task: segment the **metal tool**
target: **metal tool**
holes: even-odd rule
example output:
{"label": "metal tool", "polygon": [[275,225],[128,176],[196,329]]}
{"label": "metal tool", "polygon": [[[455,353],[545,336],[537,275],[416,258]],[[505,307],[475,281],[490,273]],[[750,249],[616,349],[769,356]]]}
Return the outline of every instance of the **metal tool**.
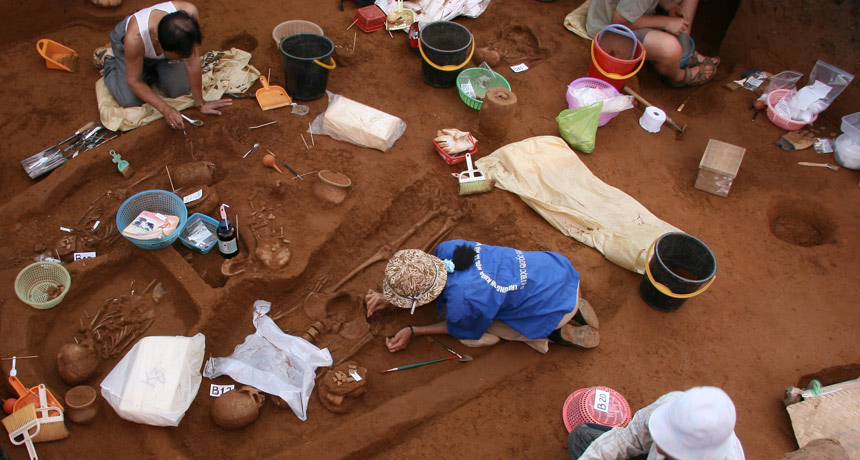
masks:
{"label": "metal tool", "polygon": [[200,120],[191,119],[191,118],[181,113],[181,117],[187,121],[194,126],[195,126],[199,127],[204,126],[204,122]]}
{"label": "metal tool", "polygon": [[[292,173],[298,178],[303,181],[305,180],[294,170],[285,162],[281,163]],[[275,157],[275,154],[268,149],[266,149],[269,154],[273,157]]]}
{"label": "metal tool", "polygon": [[461,362],[465,362],[470,361],[474,358],[468,355],[461,355],[457,352],[444,344],[433,338],[429,336],[425,336],[429,342],[433,342],[438,344],[451,353],[455,356],[459,358]]}
{"label": "metal tool", "polygon": [[[681,140],[685,132],[687,125],[685,124],[682,128],[676,123],[667,115],[666,118],[666,123],[671,127],[676,130],[676,139]],[[647,107],[654,106],[633,90],[626,86],[622,90],[629,95],[633,96],[636,100]]]}
{"label": "metal tool", "polygon": [[255,143],[250,150],[245,153],[242,157],[242,158],[246,158],[250,153],[260,147],[260,145],[259,143]]}
{"label": "metal tool", "polygon": [[820,167],[824,167],[829,169],[833,171],[839,171],[840,167],[836,165],[828,163],[822,163],[802,162],[798,162],[798,165],[805,166]]}
{"label": "metal tool", "polygon": [[[450,360],[457,359],[457,356],[451,356],[447,357],[418,363],[400,366],[380,371],[380,373],[386,373],[408,369]],[[472,359],[467,355],[463,355],[465,356],[459,360],[463,362],[469,361]]]}

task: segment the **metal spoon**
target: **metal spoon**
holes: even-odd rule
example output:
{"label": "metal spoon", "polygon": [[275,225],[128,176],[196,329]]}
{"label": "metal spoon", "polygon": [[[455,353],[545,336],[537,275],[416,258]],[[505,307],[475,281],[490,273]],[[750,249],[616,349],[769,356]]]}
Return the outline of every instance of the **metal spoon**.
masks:
{"label": "metal spoon", "polygon": [[260,147],[260,145],[259,143],[255,143],[249,151],[244,154],[242,158],[246,158],[251,152]]}
{"label": "metal spoon", "polygon": [[181,114],[182,118],[189,122],[191,125],[199,127],[204,125],[204,121],[192,119],[187,116],[183,114]]}

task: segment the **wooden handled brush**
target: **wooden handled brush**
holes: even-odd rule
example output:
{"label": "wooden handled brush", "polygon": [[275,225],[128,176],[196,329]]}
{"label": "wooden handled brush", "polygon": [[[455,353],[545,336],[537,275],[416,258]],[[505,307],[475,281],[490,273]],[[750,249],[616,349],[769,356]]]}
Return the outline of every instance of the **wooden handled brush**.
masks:
{"label": "wooden handled brush", "polygon": [[490,192],[492,189],[493,184],[487,180],[483,172],[473,167],[473,165],[470,153],[465,153],[467,170],[459,174],[459,195],[467,195]]}
{"label": "wooden handled brush", "polygon": [[26,444],[30,460],[37,460],[38,456],[33,445],[33,438],[37,436],[40,432],[40,424],[38,420],[34,404],[29,404],[1,420],[3,424],[9,433],[10,442],[14,445]]}

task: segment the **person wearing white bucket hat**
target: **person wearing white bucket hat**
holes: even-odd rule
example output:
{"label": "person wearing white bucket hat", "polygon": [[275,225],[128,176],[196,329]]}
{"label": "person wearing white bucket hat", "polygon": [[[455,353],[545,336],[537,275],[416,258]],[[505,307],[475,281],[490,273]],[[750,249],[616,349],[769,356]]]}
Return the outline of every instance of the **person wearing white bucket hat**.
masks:
{"label": "person wearing white bucket hat", "polygon": [[741,444],[734,432],[736,417],[735,407],[729,396],[720,388],[703,386],[692,388],[684,392],[671,392],[662,396],[652,404],[638,411],[626,427],[609,428],[590,424],[581,424],[572,430],[568,439],[569,456],[571,460],[620,460],[624,459],[659,460],[745,460]]}
{"label": "person wearing white bucket hat", "polygon": [[[468,346],[485,346],[495,344],[501,339],[525,342],[540,353],[547,353],[549,341],[568,346],[592,348],[599,344],[598,323],[593,310],[587,302],[579,297],[579,274],[564,255],[547,251],[525,251],[462,240],[441,242],[432,255],[416,249],[401,250],[393,255],[386,266],[382,292],[367,290],[367,317],[380,310],[391,307],[405,308],[413,312],[416,307],[437,300],[440,316],[445,314],[445,320],[426,326],[406,326],[385,341],[389,351],[396,352],[406,347],[414,335],[449,334]],[[568,324],[573,320],[581,325]]]}

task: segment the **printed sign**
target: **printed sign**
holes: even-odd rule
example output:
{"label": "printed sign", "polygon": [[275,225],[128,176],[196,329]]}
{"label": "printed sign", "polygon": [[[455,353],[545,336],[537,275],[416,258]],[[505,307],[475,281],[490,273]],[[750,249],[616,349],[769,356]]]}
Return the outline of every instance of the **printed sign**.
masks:
{"label": "printed sign", "polygon": [[97,256],[96,252],[81,252],[79,253],[77,252],[73,254],[73,260],[75,261],[84,259],[89,258],[94,258]]}
{"label": "printed sign", "polygon": [[186,205],[187,204],[194,201],[199,199],[202,197],[203,191],[202,189],[199,190],[191,194],[184,197],[183,196],[183,201]]}
{"label": "printed sign", "polygon": [[606,391],[597,389],[595,390],[594,403],[594,408],[599,411],[607,413],[609,412],[610,397],[610,393]]}
{"label": "printed sign", "polygon": [[527,65],[524,63],[523,63],[510,67],[513,72],[518,73],[525,71],[529,69]]}
{"label": "printed sign", "polygon": [[220,385],[212,384],[210,388],[210,396],[215,397],[219,397],[228,392],[233,390],[235,386],[231,384],[232,385]]}

